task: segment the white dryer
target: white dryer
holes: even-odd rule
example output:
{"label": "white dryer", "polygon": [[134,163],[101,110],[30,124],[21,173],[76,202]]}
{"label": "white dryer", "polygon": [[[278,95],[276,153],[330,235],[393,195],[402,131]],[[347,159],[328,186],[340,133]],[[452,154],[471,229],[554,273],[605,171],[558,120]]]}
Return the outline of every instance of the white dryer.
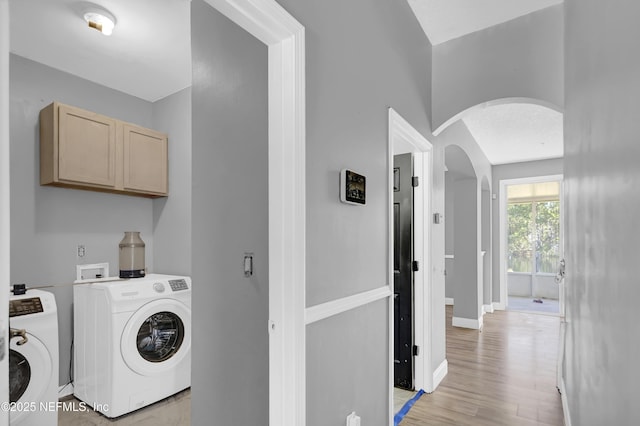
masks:
{"label": "white dryer", "polygon": [[117,417],[153,403],[189,387],[191,368],[191,281],[190,277],[150,274],[143,278],[74,285],[74,395],[107,417]]}
{"label": "white dryer", "polygon": [[[51,293],[39,290],[29,290],[23,295],[9,295],[9,323],[12,330],[9,355],[10,421],[11,426],[54,426],[58,424],[57,404],[58,400],[59,355],[58,350],[58,322],[55,296]],[[17,333],[23,331],[22,335]]]}

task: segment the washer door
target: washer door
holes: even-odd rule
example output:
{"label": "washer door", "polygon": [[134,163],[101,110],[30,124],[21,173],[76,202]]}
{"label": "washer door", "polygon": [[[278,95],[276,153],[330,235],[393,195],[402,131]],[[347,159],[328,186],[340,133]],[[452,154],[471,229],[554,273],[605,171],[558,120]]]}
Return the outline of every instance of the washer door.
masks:
{"label": "washer door", "polygon": [[145,304],[133,314],[125,326],[121,338],[121,353],[126,364],[136,373],[147,376],[161,374],[170,370],[182,361],[190,354],[191,336],[191,313],[189,308],[181,302],[171,299],[161,299]]}
{"label": "washer door", "polygon": [[[16,345],[20,338],[11,339],[9,355],[9,376],[10,402],[36,403],[39,404],[45,391],[49,385],[53,369],[52,359],[46,347],[38,338],[27,332],[28,342],[20,346]],[[11,422],[16,423],[25,416],[29,414],[29,410],[21,410],[10,413]]]}

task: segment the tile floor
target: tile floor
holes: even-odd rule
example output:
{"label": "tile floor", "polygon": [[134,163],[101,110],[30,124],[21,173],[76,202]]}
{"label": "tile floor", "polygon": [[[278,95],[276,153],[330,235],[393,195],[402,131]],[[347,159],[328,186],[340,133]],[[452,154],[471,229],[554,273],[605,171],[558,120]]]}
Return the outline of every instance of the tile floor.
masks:
{"label": "tile floor", "polygon": [[507,310],[512,311],[552,314],[559,315],[559,301],[552,299],[540,299],[544,303],[535,303],[533,300],[538,298],[532,297],[523,297],[509,296]]}
{"label": "tile floor", "polygon": [[417,393],[416,391],[410,391],[398,388],[394,388],[394,415],[398,413],[403,406],[404,406],[406,402],[413,398]]}
{"label": "tile floor", "polygon": [[190,388],[161,401],[126,415],[114,419],[110,419],[101,414],[94,411],[87,407],[86,412],[81,409],[80,401],[72,396],[63,399],[64,403],[73,403],[73,409],[69,404],[67,409],[59,411],[59,426],[87,426],[100,425],[137,426],[187,426],[191,424],[191,399]]}

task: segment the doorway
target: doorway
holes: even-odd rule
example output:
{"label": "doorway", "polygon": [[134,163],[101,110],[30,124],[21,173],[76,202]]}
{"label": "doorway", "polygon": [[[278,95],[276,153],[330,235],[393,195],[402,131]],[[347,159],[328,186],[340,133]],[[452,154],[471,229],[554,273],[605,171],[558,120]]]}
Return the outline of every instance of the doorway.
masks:
{"label": "doorway", "polygon": [[500,275],[501,301],[506,309],[560,315],[564,315],[564,291],[563,286],[556,277],[563,254],[562,198],[562,176],[556,175],[520,179],[504,180],[500,182],[500,236],[501,240],[500,259]]}
{"label": "doorway", "polygon": [[394,166],[393,170],[394,184],[393,216],[394,224],[393,230],[394,242],[394,374],[394,386],[405,390],[414,390],[413,381],[414,367],[413,363],[414,349],[413,325],[414,321],[414,304],[413,300],[414,284],[414,273],[417,269],[417,263],[413,261],[413,246],[414,186],[418,182],[414,178],[412,153],[394,155]]}
{"label": "doorway", "polygon": [[[304,303],[305,273],[305,151],[304,28],[274,1],[268,0],[250,4],[224,0],[205,0],[211,5],[268,46],[269,80],[269,281],[275,284],[269,287],[269,374],[275,379],[269,381],[269,424],[288,426],[303,424],[305,417],[304,351],[305,345]],[[3,237],[9,233],[9,156],[5,154],[9,146],[8,70],[9,52],[8,0],[0,0],[0,34],[0,99],[0,125],[1,174],[0,195],[2,199],[0,213],[0,231],[3,235],[0,256],[3,271],[1,282],[9,288],[9,239]],[[0,402],[8,399],[7,387],[1,387]],[[5,320],[8,314],[4,309],[0,329],[6,326]],[[7,371],[5,357],[0,366],[3,372]],[[280,268],[290,261],[292,267]],[[4,424],[4,417],[0,416],[0,423]]]}
{"label": "doorway", "polygon": [[[391,234],[389,240],[389,282],[395,282],[396,261],[394,239],[395,226],[394,193],[394,156],[406,154],[410,164],[409,172],[399,172],[408,176],[407,184],[412,190],[412,207],[408,207],[412,218],[410,235],[404,239],[411,239],[410,254],[405,262],[412,275],[412,282],[409,286],[410,300],[405,295],[405,311],[401,314],[409,324],[404,329],[405,336],[402,344],[407,362],[411,367],[405,366],[402,379],[405,388],[416,389],[423,389],[427,392],[432,392],[434,387],[434,374],[431,357],[433,317],[433,307],[431,267],[432,263],[431,237],[432,231],[431,227],[432,157],[432,145],[391,107],[389,113],[389,229]],[[396,298],[390,298],[390,320],[389,329],[394,331],[390,340],[390,352],[389,357],[391,361],[389,383],[396,383],[396,344],[395,340],[396,310]],[[395,387],[390,385],[390,412],[394,413],[393,397]],[[414,182],[413,177],[418,177]]]}

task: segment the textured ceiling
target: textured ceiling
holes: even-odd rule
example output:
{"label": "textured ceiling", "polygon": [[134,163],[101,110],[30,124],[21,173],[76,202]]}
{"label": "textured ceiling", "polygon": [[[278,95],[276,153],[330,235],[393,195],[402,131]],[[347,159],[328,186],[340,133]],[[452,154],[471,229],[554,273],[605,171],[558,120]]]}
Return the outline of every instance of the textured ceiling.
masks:
{"label": "textured ceiling", "polygon": [[473,110],[462,119],[492,164],[501,164],[563,157],[563,114],[548,108],[534,104],[512,103],[481,108]]}

